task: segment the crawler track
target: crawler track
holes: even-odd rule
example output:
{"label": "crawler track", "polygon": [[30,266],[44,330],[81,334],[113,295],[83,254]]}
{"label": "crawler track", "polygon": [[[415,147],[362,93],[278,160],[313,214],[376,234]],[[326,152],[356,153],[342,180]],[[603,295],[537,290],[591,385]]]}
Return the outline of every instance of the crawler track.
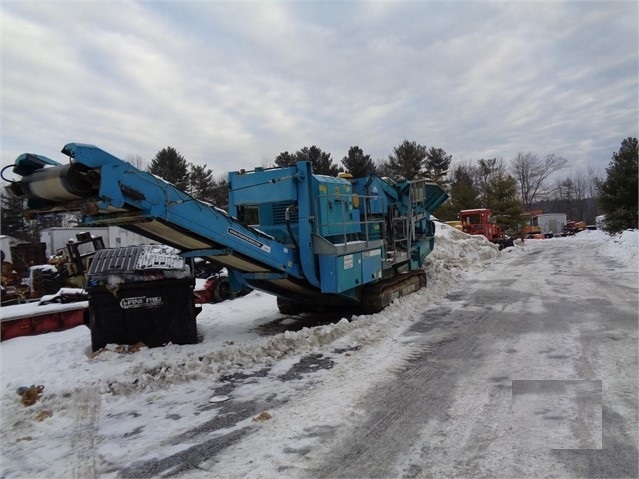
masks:
{"label": "crawler track", "polygon": [[373,285],[364,292],[362,304],[366,314],[371,314],[378,313],[387,306],[395,299],[414,292],[426,286],[427,282],[426,274],[424,270],[415,270],[417,271],[406,272],[391,279],[382,281]]}

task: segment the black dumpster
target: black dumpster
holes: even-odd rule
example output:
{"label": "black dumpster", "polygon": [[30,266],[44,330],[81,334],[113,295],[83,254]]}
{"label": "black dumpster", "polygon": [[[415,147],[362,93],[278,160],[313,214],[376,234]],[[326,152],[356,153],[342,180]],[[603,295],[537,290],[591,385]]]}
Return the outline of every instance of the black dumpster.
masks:
{"label": "black dumpster", "polygon": [[170,344],[192,344],[197,342],[196,317],[202,309],[195,304],[193,291],[195,282],[188,267],[172,248],[153,245],[144,245],[131,247],[99,250],[91,263],[87,277],[87,291],[89,295],[89,317],[93,352],[109,344],[133,344],[141,342],[150,348]]}

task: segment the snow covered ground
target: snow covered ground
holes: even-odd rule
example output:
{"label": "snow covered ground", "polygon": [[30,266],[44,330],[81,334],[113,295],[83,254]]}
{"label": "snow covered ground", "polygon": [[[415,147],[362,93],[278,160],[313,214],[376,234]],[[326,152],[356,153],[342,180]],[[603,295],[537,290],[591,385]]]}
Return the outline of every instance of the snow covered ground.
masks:
{"label": "snow covered ground", "polygon": [[[13,339],[0,343],[1,477],[120,477],[124,469],[139,461],[166,457],[194,446],[194,431],[222,415],[221,404],[257,402],[274,405],[261,416],[255,415],[210,432],[211,437],[240,433],[249,426],[267,424],[275,415],[281,430],[298,439],[289,448],[312,447],[313,435],[306,430],[309,422],[319,427],[332,427],[359,413],[352,403],[366,390],[371,377],[391,374],[395,359],[412,353],[403,343],[402,335],[422,314],[423,304],[435,304],[449,292],[481,277],[483,269],[554,241],[584,242],[584,247],[597,248],[600,253],[612,257],[632,271],[638,270],[639,231],[630,231],[611,237],[599,231],[585,231],[573,237],[521,242],[501,252],[481,237],[471,237],[445,225],[438,225],[436,247],[427,260],[428,287],[394,303],[379,314],[338,318],[332,323],[298,329],[293,319],[278,313],[275,297],[255,291],[236,300],[204,305],[197,321],[202,341],[194,345],[171,345],[125,354],[111,349],[92,358],[90,332],[84,325],[67,331]],[[276,477],[284,475],[282,467],[289,459],[280,456],[285,448],[272,437],[273,431],[257,428],[236,447],[224,452],[206,467],[220,477]],[[268,368],[271,376],[288,374],[303,357],[320,356],[336,364],[331,368],[318,368],[312,378],[289,382],[261,380],[258,371]],[[44,385],[42,397],[33,406],[24,407],[16,391],[21,386]],[[255,378],[224,394],[219,381],[227,376],[255,374]],[[269,462],[260,461],[258,475],[250,454],[258,449]],[[181,473],[180,477],[210,477],[210,473],[196,469]]]}

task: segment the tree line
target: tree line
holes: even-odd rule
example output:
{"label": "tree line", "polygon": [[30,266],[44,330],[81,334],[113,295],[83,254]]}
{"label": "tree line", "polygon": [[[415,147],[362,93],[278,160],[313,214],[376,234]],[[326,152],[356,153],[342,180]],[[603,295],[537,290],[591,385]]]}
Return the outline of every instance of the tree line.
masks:
{"label": "tree line", "polygon": [[[496,221],[506,230],[516,231],[522,213],[537,210],[547,212],[565,212],[569,219],[594,223],[596,215],[605,214],[607,219],[606,229],[611,232],[637,226],[637,139],[629,137],[623,140],[619,152],[614,152],[605,177],[592,168],[550,181],[555,174],[568,166],[566,158],[552,154],[541,156],[533,152],[519,152],[508,164],[504,159],[488,158],[453,163],[451,155],[441,148],[424,146],[414,141],[405,140],[393,149],[387,158],[374,160],[358,146],[351,146],[338,165],[329,154],[316,146],[304,147],[292,153],[285,151],[277,155],[271,165],[265,159],[263,167],[282,167],[294,165],[297,161],[310,161],[315,174],[335,176],[341,172],[348,172],[355,178],[375,175],[388,178],[393,181],[426,179],[439,183],[451,197],[433,214],[442,220],[456,220],[460,210],[476,208],[490,208]],[[226,172],[216,176],[208,166],[189,163],[174,147],[168,146],[159,151],[147,165],[140,156],[130,156],[124,159],[134,166],[160,177],[196,198],[221,208],[226,207],[228,200],[228,188]],[[27,241],[39,241],[39,230],[55,226],[68,226],[75,220],[60,214],[29,219],[24,217],[25,201],[7,196],[3,188],[2,195],[2,233]]]}
{"label": "tree line", "polygon": [[594,224],[599,215],[606,216],[602,227],[611,234],[627,228],[637,228],[638,214],[638,175],[639,155],[637,138],[629,137],[622,141],[618,152],[614,152],[604,175],[589,166],[586,171],[577,171],[563,177],[554,175],[569,166],[565,158],[551,154],[542,157],[532,152],[518,153],[508,165],[501,159],[480,159],[475,162],[466,162],[453,167],[447,179],[447,190],[451,198],[434,213],[443,219],[453,219],[460,210],[481,207],[490,208],[498,223],[505,228],[516,229],[516,217],[524,212],[566,213],[568,219]]}
{"label": "tree line", "polygon": [[[358,146],[351,146],[339,165],[334,162],[331,154],[316,146],[304,147],[293,153],[285,151],[277,155],[270,167],[286,167],[294,165],[299,161],[311,161],[314,174],[336,176],[341,172],[348,172],[355,178],[373,175],[386,176],[395,180],[411,180],[419,178],[427,178],[437,181],[444,181],[452,158],[439,148],[428,148],[406,140],[395,148],[387,160],[376,162]],[[227,181],[225,177],[214,177],[213,171],[205,166],[199,166],[187,162],[183,156],[172,147],[167,147],[158,152],[148,167],[149,172],[161,177],[200,200],[207,201],[219,207],[225,206],[227,199]]]}

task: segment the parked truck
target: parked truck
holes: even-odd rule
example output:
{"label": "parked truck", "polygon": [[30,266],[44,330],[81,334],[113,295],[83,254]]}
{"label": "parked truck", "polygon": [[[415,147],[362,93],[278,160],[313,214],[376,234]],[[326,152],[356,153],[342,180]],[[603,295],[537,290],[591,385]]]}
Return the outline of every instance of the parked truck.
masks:
{"label": "parked truck", "polygon": [[584,231],[587,227],[585,221],[580,221],[568,220],[563,228],[563,235],[573,235],[579,232]]}
{"label": "parked truck", "polygon": [[[12,172],[22,178],[6,187],[11,194],[28,199],[28,208],[36,215],[58,210],[82,212],[82,224],[90,226],[116,225],[178,249],[184,258],[199,257],[227,268],[231,288],[237,291],[248,287],[276,295],[281,313],[293,313],[328,307],[358,307],[369,313],[379,311],[398,297],[412,292],[426,285],[423,262],[434,246],[435,225],[429,214],[447,199],[445,191],[436,183],[425,180],[394,182],[374,176],[352,179],[313,174],[311,162],[299,162],[293,166],[228,173],[228,212],[196,199],[167,182],[139,169],[92,145],[69,143],[61,151],[71,159],[66,165],[41,155],[26,153],[17,158]],[[257,224],[248,224],[248,218],[256,216]]]}
{"label": "parked truck", "polygon": [[506,247],[513,246],[513,240],[505,236],[500,226],[496,223],[492,217],[492,210],[485,208],[463,210],[459,212],[459,218],[462,224],[462,231],[471,235],[480,235],[486,237],[489,241],[498,245],[500,250]]}
{"label": "parked truck", "polygon": [[61,287],[78,288],[84,288],[86,281],[85,275],[96,252],[105,248],[104,241],[101,236],[94,236],[88,232],[76,233],[76,238],[69,241],[53,255],[48,260],[48,264],[54,268],[50,268],[33,266],[30,272],[31,279],[30,283],[33,297],[38,297],[48,294],[55,294]]}

